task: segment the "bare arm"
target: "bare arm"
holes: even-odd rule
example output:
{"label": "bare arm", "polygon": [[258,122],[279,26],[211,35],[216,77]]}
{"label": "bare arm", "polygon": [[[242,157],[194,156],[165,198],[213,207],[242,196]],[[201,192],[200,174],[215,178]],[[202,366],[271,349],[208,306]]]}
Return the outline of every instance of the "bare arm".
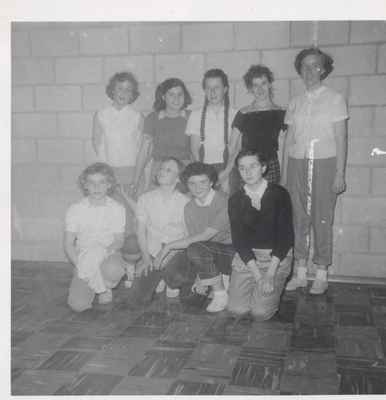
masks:
{"label": "bare arm", "polygon": [[114,238],[113,243],[108,246],[106,250],[110,253],[113,253],[119,250],[123,247],[124,241],[124,237],[125,237],[124,233],[116,233],[118,234],[114,234]]}
{"label": "bare arm", "polygon": [[345,178],[345,174],[347,155],[347,124],[346,120],[345,120],[334,123],[334,135],[336,146],[336,175],[332,190],[338,194],[344,191],[346,187]]}
{"label": "bare arm", "polygon": [[120,194],[124,199],[128,205],[131,209],[134,214],[136,213],[137,205],[137,204],[132,197],[130,197],[126,191],[119,185],[119,189],[118,189]]}
{"label": "bare arm", "polygon": [[193,158],[194,161],[199,161],[200,159],[199,155],[200,143],[200,137],[197,135],[191,135],[190,138],[190,145],[191,151]]}
{"label": "bare arm", "polygon": [[280,165],[280,169],[282,172],[283,166],[283,159],[284,153],[283,155],[284,149],[285,139],[287,131],[285,130],[281,130],[279,134],[278,141],[278,160]]}
{"label": "bare arm", "polygon": [[241,133],[238,128],[234,127],[231,134],[230,139],[228,146],[229,152],[229,156],[227,164],[224,170],[220,173],[219,178],[220,181],[227,179],[230,173],[233,168],[236,157],[239,152],[241,148]]}
{"label": "bare arm", "polygon": [[98,157],[100,157],[100,149],[102,144],[104,132],[103,128],[96,113],[95,112],[93,120],[92,139],[92,145],[95,152]]}
{"label": "bare arm", "polygon": [[286,136],[284,139],[282,155],[282,160],[281,164],[282,168],[281,179],[281,184],[284,185],[287,183],[287,175],[288,159],[289,147],[293,144],[294,140],[294,129],[292,125],[290,125]]}
{"label": "bare arm", "polygon": [[78,258],[78,253],[76,249],[75,244],[76,234],[72,232],[65,231],[64,236],[64,249],[67,256],[72,264],[76,266]]}

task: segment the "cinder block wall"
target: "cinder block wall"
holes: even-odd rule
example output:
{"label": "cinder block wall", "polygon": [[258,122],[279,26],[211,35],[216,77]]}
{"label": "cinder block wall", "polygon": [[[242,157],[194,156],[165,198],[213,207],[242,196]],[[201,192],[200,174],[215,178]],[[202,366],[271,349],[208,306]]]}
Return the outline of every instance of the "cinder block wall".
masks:
{"label": "cinder block wall", "polygon": [[[14,23],[12,30],[12,259],[39,260],[63,260],[62,239],[64,213],[69,204],[81,196],[74,182],[82,168],[95,160],[90,143],[92,117],[94,112],[108,102],[103,90],[109,77],[115,72],[126,69],[133,71],[139,79],[141,95],[134,105],[145,112],[150,110],[156,85],[165,78],[175,76],[183,79],[192,93],[195,107],[203,102],[200,83],[203,72],[210,67],[222,67],[231,79],[231,101],[237,109],[250,101],[240,77],[252,63],[265,63],[275,71],[275,101],[285,107],[292,96],[303,89],[293,67],[294,56],[302,48],[312,43],[313,24],[309,22],[270,22],[226,23]],[[386,25],[384,21],[319,22],[318,39],[320,46],[335,57],[335,70],[327,80],[327,84],[343,93],[348,101],[350,111],[349,134],[349,154],[347,174],[348,191],[339,199],[336,213],[334,266],[332,272],[338,275],[386,277],[386,156],[370,157],[371,148],[386,149]]]}

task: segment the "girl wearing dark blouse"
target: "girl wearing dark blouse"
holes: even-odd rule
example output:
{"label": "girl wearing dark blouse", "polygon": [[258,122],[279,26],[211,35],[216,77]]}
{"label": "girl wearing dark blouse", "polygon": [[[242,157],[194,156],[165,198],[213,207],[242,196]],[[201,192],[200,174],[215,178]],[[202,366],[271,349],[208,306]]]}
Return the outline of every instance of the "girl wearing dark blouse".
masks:
{"label": "girl wearing dark blouse", "polygon": [[236,156],[236,165],[245,185],[229,199],[228,209],[230,220],[233,246],[237,252],[232,263],[232,273],[229,291],[228,310],[237,314],[243,314],[249,312],[258,320],[266,320],[272,317],[277,310],[286,279],[290,272],[292,260],[292,250],[294,239],[291,204],[289,195],[285,188],[277,184],[267,182],[264,177],[268,172],[266,155],[252,150],[243,150]]}
{"label": "girl wearing dark blouse", "polygon": [[231,174],[231,193],[239,189],[241,183],[238,174],[235,170],[231,173],[234,163],[235,157],[241,149],[245,149],[257,151],[264,154],[268,161],[268,171],[265,178],[268,182],[276,183],[280,183],[280,168],[279,159],[282,145],[279,149],[282,137],[280,133],[285,131],[286,127],[284,123],[285,110],[279,108],[273,101],[273,91],[272,84],[274,80],[273,74],[271,70],[265,66],[261,65],[252,65],[244,76],[244,81],[247,89],[253,96],[253,102],[247,106],[238,111],[232,124],[232,135],[230,139],[229,148],[230,157],[228,165],[222,175],[227,176]]}

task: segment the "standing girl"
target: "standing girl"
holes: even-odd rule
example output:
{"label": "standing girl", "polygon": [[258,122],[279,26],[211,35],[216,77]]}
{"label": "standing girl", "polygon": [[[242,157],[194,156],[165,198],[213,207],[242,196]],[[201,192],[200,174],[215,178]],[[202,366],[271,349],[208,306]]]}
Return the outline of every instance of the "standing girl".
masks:
{"label": "standing girl", "polygon": [[[192,111],[186,130],[186,134],[190,137],[191,152],[195,161],[200,161],[213,166],[218,173],[224,169],[229,157],[228,145],[230,136],[230,128],[236,111],[230,106],[229,93],[229,85],[228,78],[224,71],[220,69],[210,69],[204,74],[202,86],[205,93],[205,99],[204,106],[200,109]],[[227,179],[223,179],[220,172],[219,181],[224,190],[227,188]]]}
{"label": "standing girl", "polygon": [[185,110],[192,102],[191,97],[183,82],[177,78],[169,78],[162,82],[157,88],[155,94],[155,99],[153,107],[154,111],[145,118],[143,131],[144,135],[144,140],[139,154],[135,178],[136,188],[144,174],[145,181],[142,190],[147,191],[154,181],[156,174],[160,167],[162,160],[169,157],[174,157],[182,161],[185,165],[191,161],[191,155],[189,145],[189,139],[184,135],[188,118],[190,114],[190,110]]}

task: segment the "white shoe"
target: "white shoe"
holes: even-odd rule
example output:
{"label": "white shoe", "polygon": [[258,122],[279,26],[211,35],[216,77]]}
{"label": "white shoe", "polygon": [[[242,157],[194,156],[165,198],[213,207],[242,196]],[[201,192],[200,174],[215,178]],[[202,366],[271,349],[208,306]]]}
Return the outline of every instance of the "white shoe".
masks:
{"label": "white shoe", "polygon": [[220,291],[214,291],[214,295],[212,300],[208,306],[207,305],[206,311],[211,312],[218,312],[223,310],[226,308],[228,301],[228,296],[227,291],[224,290]]}
{"label": "white shoe", "polygon": [[166,287],[166,296],[169,298],[175,298],[179,296],[180,292],[181,291],[177,288],[178,289],[173,289],[167,286]]}
{"label": "white shoe", "polygon": [[112,290],[110,289],[108,289],[104,292],[99,294],[98,299],[99,304],[106,304],[111,303],[113,298],[112,294]]}
{"label": "white shoe", "polygon": [[224,287],[226,292],[228,292],[229,284],[230,280],[230,276],[228,275],[224,275],[223,273],[222,278]]}
{"label": "white shoe", "polygon": [[307,280],[305,277],[304,279],[296,277],[293,277],[288,283],[286,286],[285,290],[288,291],[293,291],[297,289],[298,288],[302,288],[307,287]]}
{"label": "white shoe", "polygon": [[327,280],[315,279],[313,282],[312,286],[310,289],[310,294],[318,295],[326,292],[328,288],[328,284]]}
{"label": "white shoe", "polygon": [[162,279],[157,286],[155,291],[157,292],[155,293],[161,293],[165,290],[166,286],[166,284],[164,280]]}

